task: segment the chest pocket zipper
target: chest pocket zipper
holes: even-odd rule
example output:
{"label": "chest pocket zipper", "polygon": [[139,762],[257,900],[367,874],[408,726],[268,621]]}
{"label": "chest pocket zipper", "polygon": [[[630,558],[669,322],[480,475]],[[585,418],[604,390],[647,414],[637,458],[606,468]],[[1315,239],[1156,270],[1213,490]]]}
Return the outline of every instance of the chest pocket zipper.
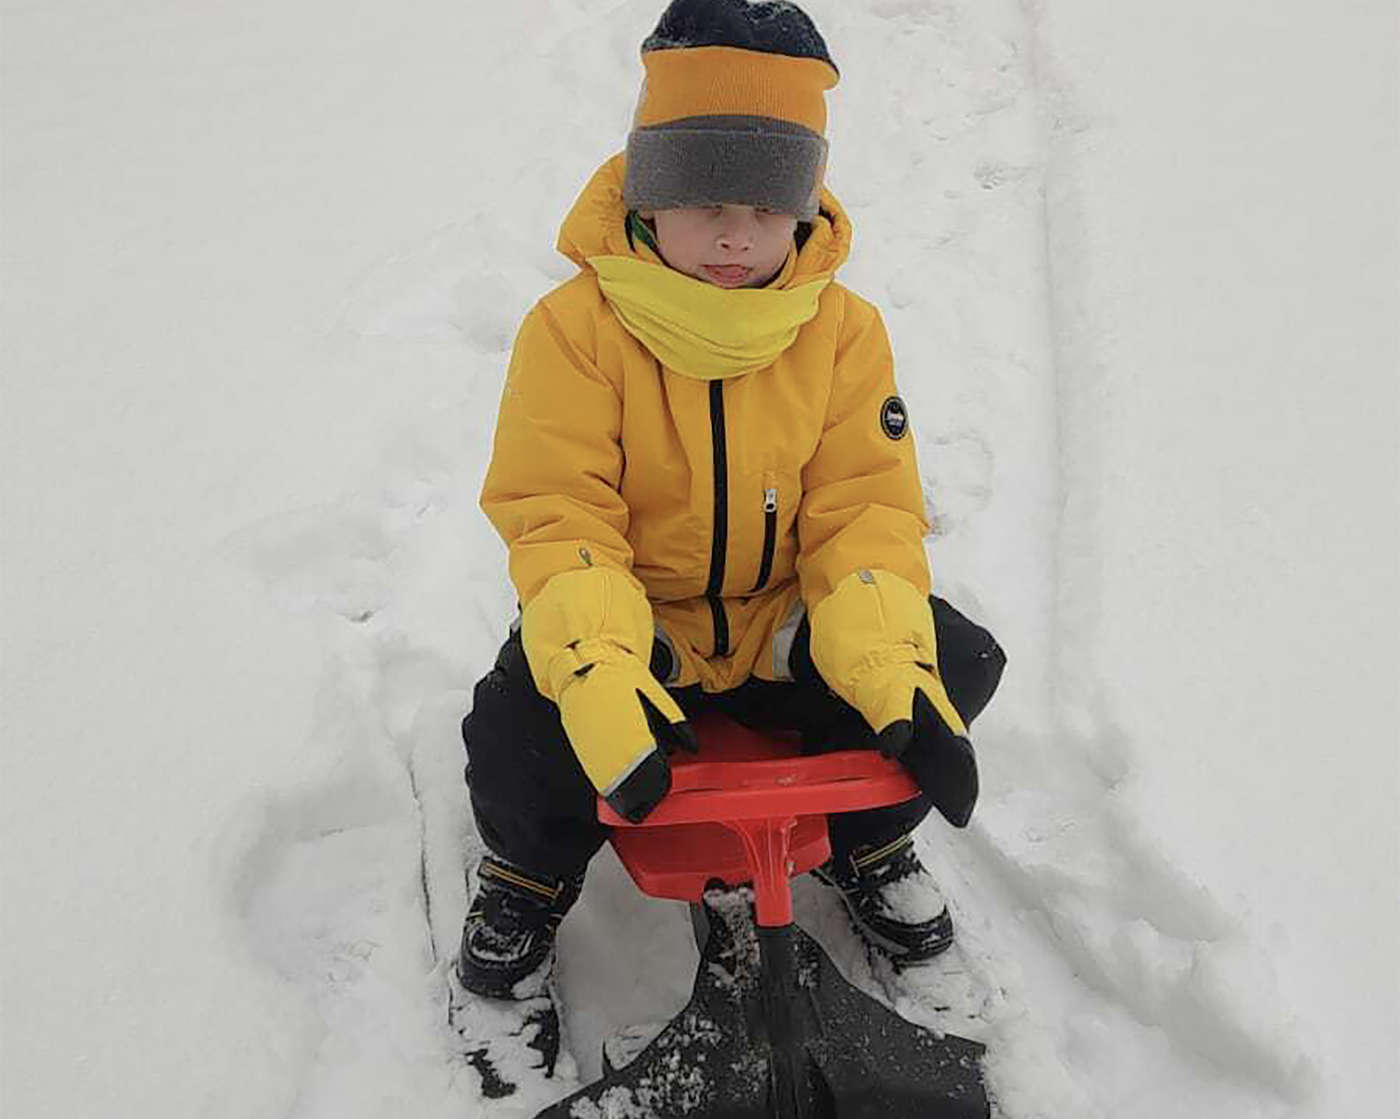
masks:
{"label": "chest pocket zipper", "polygon": [[[767,485],[763,492],[764,535],[761,560],[757,580],[749,593],[756,593],[762,589],[770,577],[776,540],[778,504],[778,491],[775,485]],[[771,482],[773,477],[767,476],[764,482]]]}

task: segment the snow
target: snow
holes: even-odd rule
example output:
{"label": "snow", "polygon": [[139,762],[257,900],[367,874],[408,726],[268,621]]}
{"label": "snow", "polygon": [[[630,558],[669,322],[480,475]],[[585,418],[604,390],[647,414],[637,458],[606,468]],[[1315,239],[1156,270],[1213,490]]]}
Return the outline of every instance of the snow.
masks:
{"label": "snow", "polygon": [[885,912],[898,921],[909,924],[922,924],[937,919],[947,906],[935,880],[931,875],[920,873],[892,882],[882,888],[880,894]]}
{"label": "snow", "polygon": [[[19,1116],[494,1116],[448,1041],[444,968],[460,932],[466,867],[479,849],[463,793],[457,724],[515,612],[499,542],[474,506],[510,338],[532,300],[574,270],[551,246],[563,212],[596,165],[622,145],[657,0],[541,0],[529,6],[427,4],[413,10],[309,0],[222,8],[139,1],[118,6],[6,4],[3,49],[4,368],[0,480],[0,828],[0,1114]],[[985,796],[967,833],[930,821],[918,842],[954,913],[960,941],[940,965],[894,977],[869,966],[827,892],[799,882],[796,912],[845,973],[913,1019],[987,1041],[989,1078],[1005,1118],[1215,1116],[1312,1119],[1400,1113],[1397,701],[1397,102],[1394,6],[1367,0],[1338,9],[1191,1],[1158,10],[1094,0],[815,0],[807,6],[843,71],[832,104],[830,180],[857,227],[846,281],[886,313],[935,521],[931,555],[942,594],[995,630],[1011,657],[1002,693],[975,729]],[[601,1041],[625,1024],[666,1019],[685,1003],[697,959],[685,908],[640,896],[605,850],[560,935],[565,1034],[581,1077],[597,1075]],[[517,1100],[520,1115],[572,1085],[569,1075]]]}

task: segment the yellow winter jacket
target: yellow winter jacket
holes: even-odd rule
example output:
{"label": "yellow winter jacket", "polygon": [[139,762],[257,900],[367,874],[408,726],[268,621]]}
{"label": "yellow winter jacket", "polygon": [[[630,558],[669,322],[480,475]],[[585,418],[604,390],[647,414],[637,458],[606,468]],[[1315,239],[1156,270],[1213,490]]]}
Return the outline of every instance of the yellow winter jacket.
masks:
{"label": "yellow winter jacket", "polygon": [[[852,225],[838,201],[826,190],[810,234],[767,289],[720,289],[670,270],[628,228],[622,196],[623,156],[618,154],[596,171],[564,222],[557,246],[581,271],[538,301],[520,326],[509,367],[481,506],[510,548],[510,574],[526,612],[551,578],[595,566],[613,570],[598,599],[638,593],[614,641],[647,660],[645,603],[679,667],[669,684],[700,683],[707,692],[729,690],[747,678],[790,679],[786,654],[803,609],[814,609],[854,572],[888,572],[925,598],[931,583],[922,540],[927,530],[914,448],[896,392],[889,341],[875,307],[831,279],[849,252]],[[709,345],[717,364],[685,358],[698,345],[686,322],[653,322],[644,297],[650,289],[728,324],[724,345]],[[560,648],[572,648],[569,626],[591,626],[570,600],[552,610]],[[550,699],[576,660],[555,656],[555,667],[532,664],[537,683]],[[746,333],[745,307],[761,308],[766,330]],[[769,363],[745,372],[744,365],[775,346],[783,347]]]}

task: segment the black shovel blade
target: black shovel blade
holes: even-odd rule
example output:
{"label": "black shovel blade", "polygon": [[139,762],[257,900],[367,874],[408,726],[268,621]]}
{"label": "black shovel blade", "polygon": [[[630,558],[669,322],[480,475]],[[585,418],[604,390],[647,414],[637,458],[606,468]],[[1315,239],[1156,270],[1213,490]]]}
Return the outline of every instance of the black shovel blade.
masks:
{"label": "black shovel blade", "polygon": [[814,940],[798,932],[797,955],[818,973],[813,997],[820,1033],[806,1039],[805,1050],[827,1093],[829,1103],[812,1113],[825,1119],[985,1119],[990,1113],[982,1077],[981,1059],[985,1048],[979,1043],[953,1035],[940,1035],[903,1019],[881,1003],[847,983]]}
{"label": "black shovel blade", "polygon": [[985,1048],[976,1042],[915,1026],[846,982],[819,946],[797,927],[780,933],[782,952],[771,951],[767,929],[761,950],[745,891],[710,891],[704,901],[711,932],[704,944],[691,1000],[636,1059],[539,1113],[538,1119],[599,1119],[622,1114],[631,1119],[672,1119],[680,1114],[715,1119],[987,1119],[990,1113],[979,1063]]}

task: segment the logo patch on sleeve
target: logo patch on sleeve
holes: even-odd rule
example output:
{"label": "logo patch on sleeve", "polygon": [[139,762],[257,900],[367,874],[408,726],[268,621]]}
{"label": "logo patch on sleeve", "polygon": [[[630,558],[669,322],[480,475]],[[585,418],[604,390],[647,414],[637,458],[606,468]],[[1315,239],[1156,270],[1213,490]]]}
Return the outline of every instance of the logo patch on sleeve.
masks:
{"label": "logo patch on sleeve", "polygon": [[899,396],[890,396],[882,404],[880,414],[880,425],[885,434],[892,440],[899,440],[906,434],[908,427],[908,416],[905,404]]}

